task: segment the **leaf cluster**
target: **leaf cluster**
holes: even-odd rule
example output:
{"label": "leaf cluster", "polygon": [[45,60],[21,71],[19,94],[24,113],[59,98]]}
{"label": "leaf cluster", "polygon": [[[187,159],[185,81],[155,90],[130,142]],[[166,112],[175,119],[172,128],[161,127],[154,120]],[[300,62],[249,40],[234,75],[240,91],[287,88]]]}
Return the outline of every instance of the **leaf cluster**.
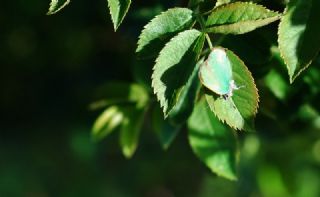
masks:
{"label": "leaf cluster", "polygon": [[[258,111],[259,97],[256,80],[253,76],[264,72],[263,67],[253,71],[248,65],[261,65],[269,69],[262,80],[272,94],[278,99],[284,101],[290,97],[290,89],[278,67],[270,68],[274,64],[286,66],[291,84],[317,57],[320,49],[320,29],[318,25],[320,1],[316,0],[292,0],[287,4],[283,5],[284,12],[275,11],[254,2],[226,0],[209,1],[203,0],[190,0],[187,7],[181,7],[171,8],[154,17],[143,29],[139,37],[136,52],[138,57],[142,59],[151,59],[154,63],[151,79],[152,90],[160,104],[164,116],[160,115],[160,108],[154,106],[152,96],[145,88],[137,84],[112,84],[106,91],[111,92],[118,89],[125,91],[129,95],[123,95],[115,93],[107,98],[105,111],[97,119],[93,128],[93,136],[100,139],[108,135],[119,127],[120,131],[120,142],[123,153],[126,157],[131,157],[136,149],[138,142],[140,131],[144,121],[148,119],[145,114],[150,114],[156,133],[163,147],[168,148],[180,129],[187,124],[190,145],[194,152],[212,171],[221,176],[234,180],[238,177],[236,170],[238,149],[237,144],[237,130],[255,131],[254,120]],[[240,88],[234,91],[232,97],[227,98],[209,90],[202,85],[198,77],[199,70],[203,64],[207,64],[207,57],[211,50],[222,46],[232,70],[232,78]],[[115,31],[124,19],[132,0],[107,0]],[[242,42],[235,42],[239,37],[246,38],[244,34],[249,34],[245,47],[249,47],[247,43],[252,43],[253,52],[246,52],[236,55],[237,49],[244,47]],[[267,30],[258,28],[265,26],[280,19],[277,29],[278,37],[276,43],[272,38],[277,36],[275,32],[271,32],[271,40]],[[65,6],[69,1],[62,2],[57,0],[52,0],[48,14],[55,13]],[[264,107],[260,110],[267,114],[268,109]],[[267,50],[263,49],[265,40],[267,40]],[[259,53],[259,49],[267,52]]]}

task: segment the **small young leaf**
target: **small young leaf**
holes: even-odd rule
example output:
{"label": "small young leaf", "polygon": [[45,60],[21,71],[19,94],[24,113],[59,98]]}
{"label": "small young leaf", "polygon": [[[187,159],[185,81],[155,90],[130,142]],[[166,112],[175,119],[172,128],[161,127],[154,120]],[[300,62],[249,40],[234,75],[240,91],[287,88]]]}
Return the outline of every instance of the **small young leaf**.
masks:
{"label": "small young leaf", "polygon": [[171,144],[178,134],[181,129],[181,125],[177,126],[170,123],[169,119],[164,119],[163,114],[160,108],[156,107],[153,111],[152,116],[152,125],[155,132],[161,144],[163,149],[167,150]]}
{"label": "small young leaf", "polygon": [[122,111],[119,107],[115,106],[110,106],[112,107],[107,108],[96,120],[92,129],[92,134],[95,139],[99,140],[107,136],[119,126],[123,120],[123,115]]}
{"label": "small young leaf", "polygon": [[198,156],[200,160],[204,162],[212,171],[220,176],[233,180],[237,180],[236,171],[236,155],[237,153],[236,140],[232,130],[228,128],[224,125],[209,111],[207,106],[203,99],[196,105],[196,106],[188,122],[189,134],[189,141],[192,149],[194,153]]}
{"label": "small young leaf", "polygon": [[115,32],[123,20],[125,16],[129,9],[131,2],[131,0],[108,0],[108,4],[112,20]]}
{"label": "small young leaf", "polygon": [[142,125],[144,118],[145,110],[143,109],[139,109],[131,107],[132,108],[126,108],[124,111],[124,118],[120,131],[120,143],[122,150],[123,155],[127,158],[131,158],[134,153],[135,152],[138,145],[139,138],[142,127]]}
{"label": "small young leaf", "polygon": [[206,32],[228,34],[241,34],[249,32],[255,30],[255,29],[266,25],[279,19],[280,19],[279,13],[269,10],[262,6],[253,3],[241,2],[236,2],[234,3],[226,4],[213,9],[206,22]]}
{"label": "small young leaf", "polygon": [[319,26],[320,10],[320,0],[291,0],[287,6],[285,14],[282,18],[279,26],[278,33],[279,34],[278,41],[281,54],[287,66],[291,84],[294,80],[302,71],[308,67],[319,52],[320,48],[320,30]]}
{"label": "small young leaf", "polygon": [[216,115],[219,119],[226,123],[230,126],[236,129],[241,129],[250,131],[253,130],[253,119],[257,111],[259,98],[258,97],[258,93],[255,85],[254,80],[250,72],[244,64],[232,51],[225,49],[229,60],[232,67],[232,71],[233,79],[238,87],[241,87],[237,90],[233,90],[233,97],[224,98],[215,94],[207,89],[206,94],[206,98],[209,105],[211,109]]}
{"label": "small young leaf", "polygon": [[187,30],[178,34],[178,35],[171,39],[161,51],[159,57],[157,58],[152,77],[152,86],[157,97],[163,110],[166,118],[170,111],[176,103],[180,92],[187,82],[193,70],[194,70],[195,62],[200,52],[199,49],[199,45],[198,41],[203,43],[203,38],[199,37],[202,33],[197,30],[191,29],[193,30]]}
{"label": "small young leaf", "polygon": [[70,0],[51,0],[49,10],[48,9],[47,15],[51,15],[56,13],[58,12],[70,3]]}
{"label": "small young leaf", "polygon": [[192,11],[186,8],[174,8],[166,11],[157,16],[148,23],[144,28],[139,37],[138,44],[136,51],[139,56],[143,58],[153,56],[159,53],[159,52],[170,38],[179,32],[191,26],[193,20]]}

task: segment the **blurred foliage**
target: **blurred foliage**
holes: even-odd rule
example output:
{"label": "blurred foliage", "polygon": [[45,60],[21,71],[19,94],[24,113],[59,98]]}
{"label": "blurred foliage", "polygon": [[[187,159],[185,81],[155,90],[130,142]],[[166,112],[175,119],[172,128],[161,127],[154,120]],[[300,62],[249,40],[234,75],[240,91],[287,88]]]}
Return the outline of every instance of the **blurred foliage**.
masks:
{"label": "blurred foliage", "polygon": [[[0,22],[1,26],[0,41],[0,108],[2,116],[0,123],[0,196],[8,197],[87,196],[139,196],[156,197],[187,196],[194,197],[229,196],[262,196],[269,197],[280,196],[315,197],[320,196],[320,105],[318,101],[320,97],[320,57],[290,86],[285,66],[280,57],[276,45],[276,24],[256,30],[246,35],[221,37],[221,45],[232,50],[244,60],[255,78],[260,96],[260,108],[256,118],[256,133],[238,132],[239,161],[237,182],[228,181],[213,174],[196,159],[189,145],[186,129],[182,124],[177,131],[160,136],[160,143],[166,148],[171,144],[167,151],[163,151],[154,132],[159,134],[158,129],[171,130],[172,123],[159,118],[159,111],[150,90],[150,77],[153,63],[148,60],[139,61],[134,58],[135,44],[139,33],[143,25],[162,10],[173,6],[188,5],[183,1],[135,1],[126,19],[116,34],[107,15],[105,2],[74,1],[55,16],[45,16],[48,2],[42,1],[31,1],[3,1],[0,10]],[[104,84],[120,80],[125,84],[138,83],[145,93],[141,94],[141,103],[148,102],[152,106],[146,113],[144,122],[140,134],[139,147],[133,158],[128,161],[122,156],[118,147],[118,136],[113,133],[105,140],[96,143],[90,134],[92,122],[109,106],[119,105],[139,109],[138,104],[128,99],[119,103],[108,100]],[[283,10],[283,0],[259,1],[274,10]],[[128,96],[128,88],[121,88],[119,94]],[[87,106],[93,101],[99,101],[93,105]],[[92,107],[98,111],[91,111]]]}

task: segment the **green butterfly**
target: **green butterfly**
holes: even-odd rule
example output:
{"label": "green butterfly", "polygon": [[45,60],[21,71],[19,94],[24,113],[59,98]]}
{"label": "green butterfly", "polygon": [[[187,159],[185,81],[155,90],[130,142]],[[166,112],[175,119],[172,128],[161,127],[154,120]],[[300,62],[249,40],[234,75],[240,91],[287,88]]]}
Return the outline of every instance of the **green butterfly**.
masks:
{"label": "green butterfly", "polygon": [[227,55],[226,50],[220,47],[214,47],[211,51],[206,61],[201,64],[199,72],[199,77],[201,82],[205,87],[221,96],[226,99],[232,96],[234,90],[241,88],[236,85],[232,75],[232,68],[231,63]]}

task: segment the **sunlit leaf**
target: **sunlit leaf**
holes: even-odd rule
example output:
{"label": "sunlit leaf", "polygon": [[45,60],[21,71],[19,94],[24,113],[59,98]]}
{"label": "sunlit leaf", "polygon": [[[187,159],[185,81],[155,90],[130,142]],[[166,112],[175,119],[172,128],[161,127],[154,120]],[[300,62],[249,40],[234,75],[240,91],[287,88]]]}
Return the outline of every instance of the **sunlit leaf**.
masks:
{"label": "sunlit leaf", "polygon": [[178,34],[178,35],[171,39],[161,51],[159,57],[157,58],[152,77],[152,84],[155,94],[156,94],[166,118],[173,107],[174,107],[180,94],[182,89],[185,85],[190,77],[194,69],[196,63],[195,63],[199,54],[199,49],[201,49],[203,44],[203,37],[199,31],[193,29],[191,30],[187,30]]}
{"label": "sunlit leaf", "polygon": [[97,118],[93,126],[92,131],[93,138],[99,140],[107,136],[112,132],[121,124],[123,120],[123,116],[122,109],[119,108],[121,107],[115,106],[113,106],[109,107]]}
{"label": "sunlit leaf", "polygon": [[[184,123],[191,114],[195,104],[195,101],[197,97],[200,87],[200,82],[198,77],[198,73],[200,65],[204,62],[202,58],[194,67],[194,69],[185,85],[180,90],[176,99],[176,104],[175,102],[174,106],[169,113],[169,117],[173,123],[178,124],[178,125]],[[201,48],[204,40],[200,40]]]}
{"label": "sunlit leaf", "polygon": [[236,2],[234,3],[226,4],[213,9],[206,22],[206,29],[205,31],[213,33],[232,34],[241,34],[249,32],[255,29],[266,25],[279,19],[280,19],[280,15],[276,12],[269,10],[263,6],[252,3],[244,2]]}
{"label": "sunlit leaf", "polygon": [[236,169],[236,157],[237,153],[236,140],[232,130],[228,128],[220,122],[208,108],[207,104],[202,99],[196,106],[188,122],[189,134],[189,140],[191,147],[194,152],[199,158],[202,161],[209,167],[211,171],[219,175],[232,180],[237,180]]}
{"label": "sunlit leaf", "polygon": [[227,98],[217,95],[210,90],[206,90],[206,98],[209,105],[211,109],[216,115],[219,119],[235,129],[246,130],[250,131],[254,129],[253,120],[257,112],[258,104],[259,99],[257,89],[255,85],[254,80],[250,72],[245,65],[232,51],[225,49],[227,53],[227,57],[229,58],[232,68],[232,74],[236,85],[241,88],[233,91],[233,96]]}
{"label": "sunlit leaf", "polygon": [[48,9],[47,15],[51,15],[56,13],[58,12],[70,3],[70,0],[51,0],[49,10]]}
{"label": "sunlit leaf", "polygon": [[279,26],[278,35],[279,33],[278,41],[281,55],[286,62],[291,84],[297,76],[310,65],[312,61],[316,56],[319,52],[320,48],[320,29],[319,25],[320,11],[320,0],[291,0],[287,6],[285,14],[282,18]]}
{"label": "sunlit leaf", "polygon": [[139,37],[138,44],[136,51],[138,53],[139,57],[144,58],[156,55],[164,46],[167,41],[176,34],[181,31],[191,26],[193,20],[192,11],[186,8],[173,8],[164,12],[157,16],[148,23],[144,28]]}
{"label": "sunlit leaf", "polygon": [[217,0],[215,7],[216,5],[216,7],[219,6],[229,3],[233,2],[235,0]]}
{"label": "sunlit leaf", "polygon": [[108,4],[112,20],[115,32],[123,20],[127,13],[129,9],[131,2],[131,0],[108,0]]}

